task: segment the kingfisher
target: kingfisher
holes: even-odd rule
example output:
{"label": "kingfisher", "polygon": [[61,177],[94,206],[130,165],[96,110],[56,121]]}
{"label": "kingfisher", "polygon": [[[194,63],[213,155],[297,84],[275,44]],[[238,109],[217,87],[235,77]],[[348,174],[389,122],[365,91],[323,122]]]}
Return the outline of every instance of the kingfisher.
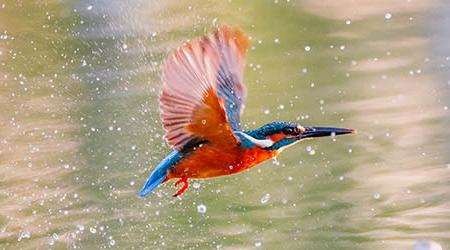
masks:
{"label": "kingfisher", "polygon": [[217,28],[209,34],[202,37],[184,42],[181,46],[170,53],[165,62],[162,69],[162,92],[159,98],[159,104],[162,122],[165,132],[165,139],[173,150],[169,155],[158,164],[138,194],[142,198],[154,191],[157,186],[170,180],[176,179],[175,187],[182,185],[180,189],[172,196],[176,197],[182,194],[189,188],[189,179],[219,177],[239,173],[252,167],[264,161],[275,157],[284,149],[302,140],[319,137],[340,135],[354,133],[353,129],[329,127],[318,127],[304,126],[295,122],[272,122],[253,130],[243,130],[240,117],[243,110],[246,93],[246,87],[243,80],[246,53],[250,44],[248,37],[238,28],[224,25]]}

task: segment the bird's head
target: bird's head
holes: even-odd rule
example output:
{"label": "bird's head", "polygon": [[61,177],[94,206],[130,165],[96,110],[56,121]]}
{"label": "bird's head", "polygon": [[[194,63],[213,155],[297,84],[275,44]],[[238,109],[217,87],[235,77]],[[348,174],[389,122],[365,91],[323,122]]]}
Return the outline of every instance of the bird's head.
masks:
{"label": "bird's head", "polygon": [[354,133],[353,129],[329,127],[308,127],[292,122],[271,122],[257,129],[243,132],[237,132],[237,135],[240,137],[242,145],[250,148],[255,146],[269,150],[280,150],[299,141],[316,137],[333,136]]}

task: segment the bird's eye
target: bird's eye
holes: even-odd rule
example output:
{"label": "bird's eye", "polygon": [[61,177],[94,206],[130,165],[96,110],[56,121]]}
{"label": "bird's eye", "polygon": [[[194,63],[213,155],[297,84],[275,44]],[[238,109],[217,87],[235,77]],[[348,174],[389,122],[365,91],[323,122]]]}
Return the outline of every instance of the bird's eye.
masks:
{"label": "bird's eye", "polygon": [[283,134],[288,135],[296,136],[300,134],[300,130],[299,129],[295,127],[296,128],[292,127],[286,127],[282,129]]}
{"label": "bird's eye", "polygon": [[294,133],[294,129],[291,127],[286,127],[282,129],[283,134],[288,135],[292,135]]}

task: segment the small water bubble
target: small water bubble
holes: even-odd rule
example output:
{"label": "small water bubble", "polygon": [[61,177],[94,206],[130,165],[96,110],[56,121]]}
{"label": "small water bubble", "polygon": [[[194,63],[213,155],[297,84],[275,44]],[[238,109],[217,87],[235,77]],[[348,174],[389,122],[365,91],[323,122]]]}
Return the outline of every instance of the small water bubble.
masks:
{"label": "small water bubble", "polygon": [[311,47],[310,46],[306,46],[305,45],[304,50],[307,52],[311,51]]}
{"label": "small water bubble", "polygon": [[279,39],[277,37],[276,39],[275,37],[274,42],[278,44],[279,43]]}
{"label": "small water bubble", "polygon": [[114,241],[116,240],[111,239],[109,242],[110,247],[111,246],[114,246],[116,242]]}
{"label": "small water bubble", "polygon": [[90,227],[89,231],[93,234],[94,234],[98,231],[93,227]]}
{"label": "small water bubble", "polygon": [[344,179],[344,176],[340,176],[339,179],[341,181],[345,180]]}
{"label": "small water bubble", "polygon": [[281,165],[280,164],[280,163],[276,157],[275,156],[272,160],[272,164],[276,165],[277,166]]}
{"label": "small water bubble", "polygon": [[122,44],[122,47],[125,51],[128,47],[127,44]]}
{"label": "small water bubble", "polygon": [[201,204],[197,206],[197,212],[200,213],[205,213],[207,211],[207,207],[203,204]]}
{"label": "small water bubble", "polygon": [[266,115],[270,114],[270,110],[267,109],[262,112]]}
{"label": "small water bubble", "polygon": [[192,186],[193,186],[194,189],[196,189],[200,188],[201,184],[198,182],[194,182]]}
{"label": "small water bubble", "polygon": [[135,181],[131,181],[130,184],[130,186],[134,186],[135,185]]}
{"label": "small water bubble", "polygon": [[51,246],[55,244],[55,241],[51,236],[48,240],[48,244]]}
{"label": "small water bubble", "polygon": [[203,125],[206,125],[207,121],[204,119],[201,121]]}
{"label": "small water bubble", "polygon": [[266,204],[270,199],[270,195],[269,193],[265,193],[267,194],[263,195],[260,199],[261,204]]}
{"label": "small water bubble", "polygon": [[350,25],[351,24],[351,20],[347,19],[346,21],[345,19],[345,24]]}
{"label": "small water bubble", "polygon": [[22,231],[20,232],[18,237],[18,241],[22,241],[20,240],[25,239],[31,238],[31,232],[27,230]]}
{"label": "small water bubble", "polygon": [[91,6],[90,4],[87,8],[87,10],[92,10],[93,8],[92,4]]}
{"label": "small water bubble", "polygon": [[381,198],[381,194],[377,192],[376,191],[373,195],[373,197],[376,201],[377,200]]}
{"label": "small water bubble", "polygon": [[385,15],[385,19],[388,20],[392,18],[392,14],[390,13],[386,13]]}
{"label": "small water bubble", "polygon": [[255,247],[259,248],[260,247],[262,246],[262,242],[258,240],[258,241],[255,242]]}

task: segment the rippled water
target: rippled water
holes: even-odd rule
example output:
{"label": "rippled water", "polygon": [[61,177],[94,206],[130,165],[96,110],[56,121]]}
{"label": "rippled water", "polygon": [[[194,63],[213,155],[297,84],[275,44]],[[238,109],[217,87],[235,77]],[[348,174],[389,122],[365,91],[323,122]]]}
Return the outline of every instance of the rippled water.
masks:
{"label": "rippled water", "polygon": [[[0,5],[0,249],[82,248],[155,249],[411,249],[418,239],[434,240],[447,250],[450,246],[450,109],[450,31],[449,4],[444,1],[407,0],[397,1],[248,1],[200,2],[156,1],[2,1]],[[161,63],[168,51],[187,39],[203,34],[222,22],[239,26],[253,38],[245,74],[249,95],[243,120],[249,129],[274,120],[298,121],[306,125],[333,125],[358,129],[358,135],[304,142],[285,151],[278,159],[234,176],[196,181],[180,200],[170,197],[176,189],[169,184],[159,188],[156,194],[143,200],[135,195],[152,169],[170,150],[161,138],[163,133],[159,119],[157,97],[161,88],[159,79]]]}

